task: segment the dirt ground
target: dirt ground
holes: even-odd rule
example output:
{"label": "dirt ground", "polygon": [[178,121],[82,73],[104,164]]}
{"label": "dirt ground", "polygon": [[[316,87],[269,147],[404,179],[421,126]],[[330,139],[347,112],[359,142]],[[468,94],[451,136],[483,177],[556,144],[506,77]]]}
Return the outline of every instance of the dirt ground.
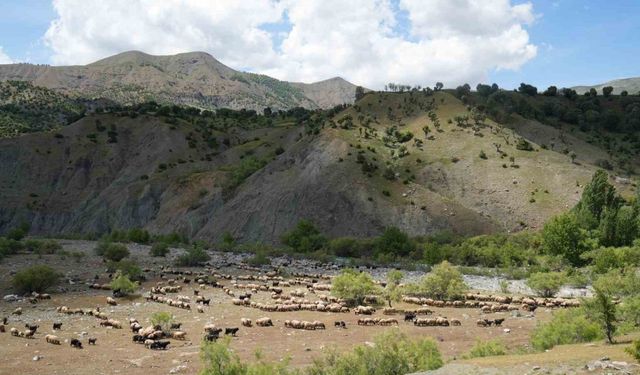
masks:
{"label": "dirt ground", "polygon": [[[18,255],[5,260],[0,266],[0,287],[6,288],[13,268],[40,261],[51,265],[79,281],[73,285],[64,285],[66,292],[53,294],[51,299],[33,305],[27,302],[0,302],[0,317],[9,316],[8,328],[24,329],[25,323],[40,325],[34,339],[12,337],[8,332],[0,335],[0,374],[119,374],[177,373],[194,374],[200,370],[199,347],[202,338],[203,325],[214,322],[218,327],[241,327],[236,337],[232,339],[231,347],[245,360],[254,359],[256,350],[260,350],[267,361],[282,361],[288,358],[292,366],[305,366],[326,349],[348,350],[357,345],[372,341],[377,334],[390,329],[399,330],[412,338],[430,337],[436,340],[444,357],[449,361],[459,357],[478,341],[501,339],[510,350],[526,346],[532,329],[541,321],[549,320],[551,314],[550,310],[538,309],[535,314],[522,313],[517,316],[512,313],[481,314],[480,309],[456,308],[432,308],[434,315],[460,319],[463,325],[459,327],[418,327],[402,322],[402,316],[396,316],[400,322],[398,327],[365,327],[357,325],[358,316],[353,313],[329,313],[309,311],[287,312],[265,312],[248,307],[232,305],[230,297],[220,289],[209,287],[200,293],[212,301],[202,314],[194,309],[190,311],[154,302],[148,302],[142,297],[118,299],[118,306],[108,306],[105,299],[111,292],[88,289],[80,280],[91,279],[94,274],[104,275],[102,262],[98,257],[87,255],[81,264],[53,255],[40,259],[24,255]],[[164,311],[171,312],[187,334],[187,341],[172,340],[167,351],[153,351],[133,342],[131,332],[128,328],[114,329],[101,327],[98,320],[92,316],[68,315],[56,312],[55,307],[63,305],[73,308],[94,308],[98,306],[112,318],[126,323],[130,317],[136,318],[145,326],[154,312]],[[283,322],[288,319],[325,322],[326,330],[307,331],[285,328]],[[255,319],[266,316],[273,320],[275,326],[246,328],[240,326],[240,317]],[[63,322],[62,330],[54,333],[66,342],[59,346],[46,343],[43,336],[52,332],[52,322]],[[502,327],[480,328],[475,323],[478,318],[498,318],[507,318]],[[272,302],[269,292],[260,292],[251,298],[257,302]],[[72,349],[67,342],[73,338],[80,338],[84,345],[82,350]],[[220,273],[247,274],[251,272],[221,266]],[[186,285],[180,295],[193,297],[194,285]],[[159,280],[149,280],[142,285],[141,295]],[[334,328],[335,320],[345,320],[348,329]],[[24,309],[21,316],[9,315],[18,305]],[[97,337],[97,346],[87,346],[87,337]],[[418,306],[400,303],[397,308],[415,308]],[[73,243],[76,248],[89,247],[81,243]],[[309,300],[318,300],[317,296],[307,295]],[[230,280],[221,280],[223,284],[230,285]],[[144,254],[134,249],[134,256]],[[380,309],[374,316],[383,317]],[[285,293],[298,288],[285,288]]]}

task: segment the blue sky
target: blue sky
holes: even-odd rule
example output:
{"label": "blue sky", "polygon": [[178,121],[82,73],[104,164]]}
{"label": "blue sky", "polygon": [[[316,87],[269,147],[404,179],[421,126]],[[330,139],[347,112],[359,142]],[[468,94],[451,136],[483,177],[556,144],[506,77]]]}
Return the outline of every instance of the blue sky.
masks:
{"label": "blue sky", "polygon": [[[485,81],[498,83],[501,87],[510,88],[518,86],[520,82],[528,82],[542,88],[552,84],[563,86],[598,83],[617,78],[640,76],[640,36],[640,1],[634,0],[596,1],[562,0],[532,1],[535,21],[523,27],[530,38],[529,42],[537,47],[537,54],[515,70],[498,70],[494,67],[486,69]],[[51,64],[56,62],[54,56],[65,44],[54,47],[45,41],[44,36],[51,23],[58,15],[50,0],[0,0],[0,46],[5,54],[14,61]],[[283,41],[292,28],[288,13],[295,11],[290,9],[284,11],[282,17],[274,22],[264,22],[259,29],[268,31],[276,54],[283,52],[289,59],[293,54],[291,50],[282,52]],[[245,69],[287,78],[287,67],[275,68],[266,63],[259,63],[249,58],[243,60],[241,50],[234,55],[222,56],[221,60],[236,69]],[[412,40],[410,19],[405,10],[399,8],[399,0],[392,0],[392,7],[397,21],[392,30],[406,40]],[[337,70],[332,74],[357,79],[358,74],[340,71],[340,66],[326,68]],[[209,52],[220,59],[220,52],[211,47]],[[308,60],[301,59],[297,66],[304,65]],[[511,1],[514,6],[523,1]],[[107,51],[118,51],[117,47]]]}

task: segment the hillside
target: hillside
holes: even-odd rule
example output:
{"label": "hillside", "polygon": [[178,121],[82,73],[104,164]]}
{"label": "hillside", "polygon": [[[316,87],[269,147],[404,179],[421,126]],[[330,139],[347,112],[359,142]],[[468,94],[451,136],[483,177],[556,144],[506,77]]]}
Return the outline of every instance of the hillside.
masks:
{"label": "hillside", "polygon": [[[146,105],[118,112],[89,115],[55,134],[37,133],[0,141],[0,200],[0,233],[23,222],[31,223],[32,233],[103,233],[118,228],[144,227],[153,232],[179,232],[195,238],[216,241],[227,231],[244,242],[259,240],[274,242],[301,219],[309,219],[330,236],[374,236],[388,226],[397,226],[414,236],[449,230],[462,235],[539,228],[546,219],[574,205],[596,168],[595,160],[613,160],[612,154],[589,142],[587,134],[579,131],[568,133],[533,120],[515,116],[504,125],[476,114],[477,109],[466,105],[448,92],[370,93],[353,106],[340,110],[313,112],[300,109],[266,117],[245,111],[222,111],[198,114],[195,110]],[[628,193],[632,186],[619,178],[618,189]],[[575,150],[575,161],[570,156],[566,149]]]}
{"label": "hillside", "polygon": [[339,104],[352,103],[355,95],[355,86],[339,78],[308,84],[284,82],[262,75],[235,71],[221,63],[207,53],[201,52],[184,53],[171,56],[154,56],[135,51],[130,51],[106,58],[84,66],[57,66],[22,64],[0,65],[0,81],[11,80],[28,81],[37,86],[42,86],[73,97],[106,98],[122,105],[130,105],[154,100],[158,102],[193,106],[204,109],[226,108],[239,109],[251,109],[261,112],[266,106],[275,109],[288,109],[300,106],[307,108],[329,108]]}
{"label": "hillside", "polygon": [[599,92],[597,93],[602,93],[602,88],[608,86],[613,87],[613,94],[619,94],[623,91],[627,91],[629,94],[634,95],[640,93],[640,77],[634,77],[632,78],[627,78],[614,80],[599,84],[595,85],[584,85],[580,86],[572,87],[577,92],[580,94],[587,92],[592,88],[594,88]]}
{"label": "hillside", "polygon": [[13,81],[0,82],[0,138],[17,135],[21,133],[54,129],[75,121],[84,115],[85,105],[64,95],[42,87],[37,87],[27,82]]}

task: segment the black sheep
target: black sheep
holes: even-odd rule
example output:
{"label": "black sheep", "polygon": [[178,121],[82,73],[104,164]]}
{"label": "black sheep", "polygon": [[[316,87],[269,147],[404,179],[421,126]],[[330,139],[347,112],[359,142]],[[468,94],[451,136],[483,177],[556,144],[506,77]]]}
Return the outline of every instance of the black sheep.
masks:
{"label": "black sheep", "polygon": [[89,345],[96,345],[97,338],[89,338],[88,341]]}
{"label": "black sheep", "polygon": [[62,326],[62,325],[61,321],[60,323],[53,323],[53,330],[60,330]]}
{"label": "black sheep", "polygon": [[139,343],[144,343],[145,339],[145,337],[137,334],[133,336],[133,340],[132,341]]}
{"label": "black sheep", "polygon": [[80,340],[73,338],[70,342],[70,346],[71,346],[78,349],[83,349],[82,344]]}
{"label": "black sheep", "polygon": [[150,349],[157,350],[165,350],[170,343],[170,341],[155,341],[150,345]]}
{"label": "black sheep", "polygon": [[25,326],[26,328],[34,333],[36,332],[39,327],[39,325],[35,325],[25,324]]}
{"label": "black sheep", "polygon": [[235,336],[239,329],[238,327],[234,327],[232,328],[225,328],[225,335],[228,335]]}
{"label": "black sheep", "polygon": [[170,328],[173,329],[180,329],[181,325],[181,323],[172,323]]}
{"label": "black sheep", "polygon": [[219,339],[219,334],[209,333],[204,337],[206,341],[213,342],[217,341],[218,337]]}

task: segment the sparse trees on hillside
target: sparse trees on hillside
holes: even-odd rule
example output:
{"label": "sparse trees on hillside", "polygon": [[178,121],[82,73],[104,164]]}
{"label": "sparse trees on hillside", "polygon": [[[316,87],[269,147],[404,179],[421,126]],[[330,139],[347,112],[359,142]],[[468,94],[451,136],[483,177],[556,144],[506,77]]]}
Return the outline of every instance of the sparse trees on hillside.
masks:
{"label": "sparse trees on hillside", "polygon": [[537,95],[537,89],[536,87],[525,83],[521,83],[518,89],[519,92],[530,96],[534,96]]}
{"label": "sparse trees on hillside", "polygon": [[557,87],[555,86],[549,86],[543,93],[544,96],[556,96],[558,91]]}
{"label": "sparse trees on hillside", "polygon": [[438,91],[442,90],[444,86],[442,82],[438,82],[435,84],[434,91]]}
{"label": "sparse trees on hillside", "polygon": [[603,95],[604,97],[608,97],[612,94],[613,90],[613,87],[611,86],[606,86],[602,88]]}
{"label": "sparse trees on hillside", "polygon": [[361,86],[357,86],[355,90],[355,101],[358,101],[364,97],[365,93],[364,88]]}

